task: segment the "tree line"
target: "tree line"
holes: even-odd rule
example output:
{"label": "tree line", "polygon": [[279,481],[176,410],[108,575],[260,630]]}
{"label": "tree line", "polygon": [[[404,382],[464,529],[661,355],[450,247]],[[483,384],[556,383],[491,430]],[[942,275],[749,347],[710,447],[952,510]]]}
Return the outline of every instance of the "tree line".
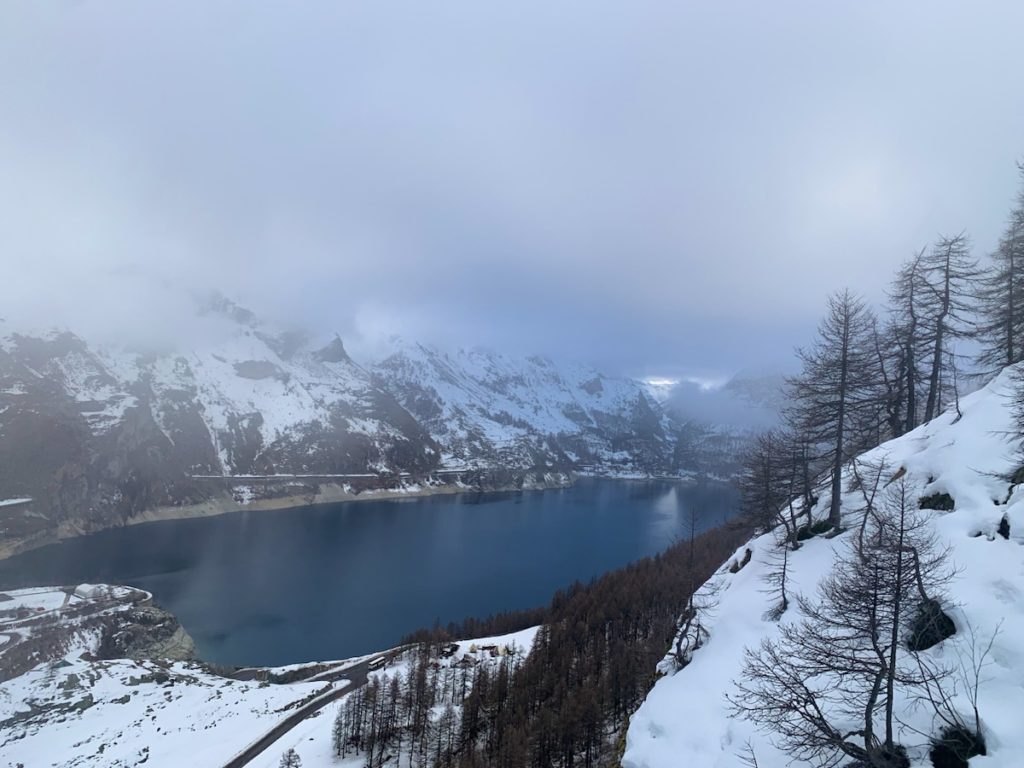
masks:
{"label": "tree line", "polygon": [[[953,408],[957,420],[963,379],[990,376],[1024,358],[1024,190],[1023,182],[997,247],[984,263],[973,257],[967,234],[943,235],[897,268],[880,314],[846,289],[830,296],[813,345],[798,351],[802,371],[787,381],[788,403],[781,427],[761,435],[746,454],[739,483],[742,512],[757,530],[776,533],[777,543],[767,577],[773,602],[767,618],[779,619],[796,602],[799,618],[781,626],[776,637],[747,652],[743,672],[730,699],[733,713],[767,731],[795,762],[832,766],[847,761],[866,768],[906,768],[910,763],[899,733],[898,702],[913,702],[931,712],[939,730],[928,734],[933,765],[963,768],[971,756],[987,753],[977,705],[979,680],[993,642],[980,643],[970,630],[969,655],[948,663],[920,653],[957,632],[945,610],[944,588],[954,573],[948,554],[932,536],[923,504],[902,469],[855,458],[885,440],[899,436]],[[836,533],[853,524],[856,529],[813,600],[788,594],[788,555],[811,536]],[[1015,401],[1019,436],[1024,435],[1024,376],[1017,376]],[[852,478],[846,490],[862,500],[858,510],[841,510],[844,478]],[[971,339],[976,350],[972,360],[958,353],[958,342]],[[972,703],[973,715],[964,713],[963,698]],[[757,757],[751,749],[746,761],[756,766]]]}
{"label": "tree line", "polygon": [[[379,768],[400,755],[402,763],[421,768],[593,768],[609,758],[628,718],[652,686],[657,665],[670,648],[691,591],[708,579],[749,535],[747,526],[724,526],[676,544],[664,552],[556,593],[547,609],[529,654],[502,657],[496,665],[450,664],[441,659],[443,646],[452,635],[441,629],[416,634],[422,639],[410,654],[406,672],[378,677],[344,700],[334,724],[334,746],[337,756],[362,755],[368,768]],[[517,624],[512,613],[498,620],[507,627]]]}
{"label": "tree line", "polygon": [[466,638],[485,637],[508,634],[543,623],[548,614],[548,606],[499,612],[482,619],[471,617],[458,622],[451,622],[443,626],[437,620],[432,628],[422,628],[408,634],[401,640],[400,645],[409,645],[426,643],[435,645]]}
{"label": "tree line", "polygon": [[[996,249],[983,264],[973,257],[967,234],[943,236],[910,257],[896,271],[888,290],[887,306],[877,313],[860,297],[845,289],[830,296],[813,344],[797,350],[802,371],[787,380],[787,402],[782,427],[762,435],[744,458],[739,484],[745,513],[771,529],[781,526],[792,546],[799,539],[796,511],[808,510],[816,501],[813,479],[827,478],[828,514],[819,524],[839,528],[842,469],[856,456],[888,439],[897,437],[938,416],[948,407],[957,407],[965,378],[991,375],[1024,359],[1024,165],[1020,165],[1022,185]],[[978,350],[972,361],[957,352],[957,341],[971,339]]]}

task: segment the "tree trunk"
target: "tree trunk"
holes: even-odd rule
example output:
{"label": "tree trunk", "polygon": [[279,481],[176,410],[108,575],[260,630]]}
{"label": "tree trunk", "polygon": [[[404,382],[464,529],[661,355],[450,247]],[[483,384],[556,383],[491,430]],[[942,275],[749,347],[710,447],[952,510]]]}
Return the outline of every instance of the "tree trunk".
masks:
{"label": "tree trunk", "polygon": [[942,357],[946,320],[950,307],[950,273],[951,267],[952,245],[947,245],[944,269],[942,302],[936,319],[935,342],[925,415],[925,421],[929,421],[935,416],[938,405],[940,377],[942,366]]}
{"label": "tree trunk", "polygon": [[848,312],[843,319],[843,325],[838,415],[837,422],[835,452],[833,458],[831,484],[831,491],[832,495],[830,505],[829,522],[834,529],[839,529],[841,522],[840,511],[841,507],[842,471],[844,452],[845,423],[848,380],[850,333],[850,317]]}
{"label": "tree trunk", "polygon": [[891,625],[888,667],[886,674],[886,703],[885,707],[886,729],[885,746],[891,752],[894,745],[894,734],[893,723],[896,667],[902,604],[902,597],[904,574],[904,549],[903,544],[905,525],[905,512],[901,511],[901,517],[899,537],[899,548],[897,556],[896,582],[893,588],[894,601]]}
{"label": "tree trunk", "polygon": [[1010,365],[1016,362],[1014,351],[1015,344],[1014,333],[1014,324],[1016,319],[1015,266],[1017,227],[1014,225],[1009,243],[1009,267],[1007,321],[1006,356],[1006,364]]}
{"label": "tree trunk", "polygon": [[910,328],[908,332],[907,343],[906,377],[907,395],[907,408],[905,426],[905,433],[917,427],[917,402],[916,397],[918,384],[916,374],[916,368],[917,364],[915,346],[916,341],[917,325],[916,317],[912,315]]}

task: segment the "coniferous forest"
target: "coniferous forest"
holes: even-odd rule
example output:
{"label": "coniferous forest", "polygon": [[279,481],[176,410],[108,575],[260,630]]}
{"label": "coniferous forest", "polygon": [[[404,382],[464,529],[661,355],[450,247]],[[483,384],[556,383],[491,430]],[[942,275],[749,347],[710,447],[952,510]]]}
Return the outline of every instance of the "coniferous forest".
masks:
{"label": "coniferous forest", "polygon": [[446,630],[425,630],[410,637],[418,642],[406,655],[409,662],[406,674],[389,676],[387,683],[373,681],[347,699],[334,725],[334,744],[337,755],[364,754],[367,766],[378,766],[399,754],[416,766],[460,767],[599,766],[612,756],[630,713],[640,704],[653,682],[658,662],[667,654],[692,591],[705,581],[750,533],[745,524],[731,524],[678,543],[663,552],[607,574],[587,584],[577,583],[554,596],[528,656],[504,656],[496,666],[443,665],[438,661],[443,646],[461,630],[509,632],[536,623],[538,612],[499,615],[485,622],[472,622]]}

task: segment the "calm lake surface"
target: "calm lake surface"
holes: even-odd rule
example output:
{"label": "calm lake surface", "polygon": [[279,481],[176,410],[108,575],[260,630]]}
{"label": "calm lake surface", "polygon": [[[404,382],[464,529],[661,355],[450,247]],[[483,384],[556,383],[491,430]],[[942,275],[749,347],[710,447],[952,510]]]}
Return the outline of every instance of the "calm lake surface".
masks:
{"label": "calm lake surface", "polygon": [[548,604],[555,590],[657,552],[688,533],[692,513],[699,532],[717,526],[736,509],[735,491],[720,484],[685,485],[671,482],[582,479],[573,488],[515,493],[446,495],[402,500],[363,501],[277,511],[240,512],[213,518],[159,522],[108,531],[36,550],[0,563],[0,584],[5,587],[98,582],[130,584],[153,592],[157,603],[176,614],[195,640],[202,658],[227,665],[270,665],[348,657],[394,646],[405,633],[435,623]]}

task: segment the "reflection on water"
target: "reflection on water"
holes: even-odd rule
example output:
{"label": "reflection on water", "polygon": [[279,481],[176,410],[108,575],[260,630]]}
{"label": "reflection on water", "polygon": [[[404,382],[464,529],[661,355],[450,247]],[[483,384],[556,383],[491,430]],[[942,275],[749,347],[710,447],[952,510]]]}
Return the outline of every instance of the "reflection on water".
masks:
{"label": "reflection on water", "polygon": [[671,486],[658,497],[654,504],[654,515],[650,529],[652,543],[671,541],[689,530],[689,516],[688,511],[684,514],[683,504],[677,486]]}
{"label": "reflection on water", "polygon": [[720,524],[735,508],[735,491],[719,484],[684,485],[660,481],[587,480],[567,489],[507,494],[437,496],[418,499],[369,501],[272,512],[245,512],[213,518],[162,522],[105,532],[26,554],[0,563],[0,584],[6,586],[101,581],[132,584],[152,591],[160,604],[177,614],[194,638],[204,659],[229,664],[276,664],[351,656],[391,646],[405,633],[422,626],[547,603],[554,591],[577,579],[584,580],[660,550],[688,534],[692,513],[698,532]]}

